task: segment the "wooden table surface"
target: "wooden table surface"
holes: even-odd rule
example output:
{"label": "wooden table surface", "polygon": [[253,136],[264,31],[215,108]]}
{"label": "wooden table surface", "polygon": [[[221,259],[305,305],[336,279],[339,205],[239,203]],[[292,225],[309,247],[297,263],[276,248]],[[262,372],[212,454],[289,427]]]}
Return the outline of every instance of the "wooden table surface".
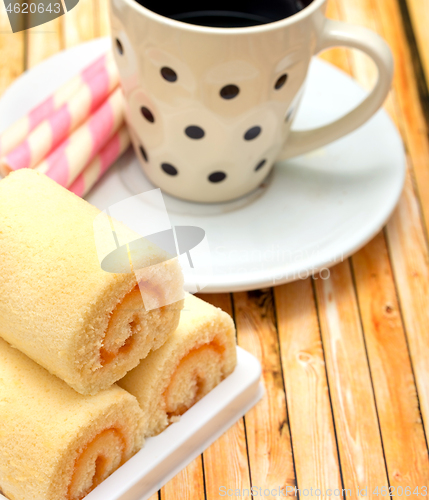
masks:
{"label": "wooden table surface", "polygon": [[[325,498],[331,491],[346,489],[348,498],[358,498],[358,490],[372,499],[387,496],[389,486],[391,496],[424,497],[429,483],[428,435],[429,431],[429,255],[428,251],[429,207],[429,0],[330,0],[327,16],[366,26],[380,33],[392,47],[396,62],[394,85],[384,107],[399,129],[405,144],[408,168],[405,188],[397,208],[386,226],[365,248],[332,269],[329,280],[308,279],[282,286],[252,292],[203,296],[235,317],[239,345],[255,355],[261,362],[266,395],[257,406],[151,499],[174,500],[216,499],[226,489],[257,488],[254,498],[261,497],[259,488],[298,487],[303,496]],[[45,25],[11,35],[3,4],[0,13],[0,94],[20,73],[56,52],[109,32],[106,0],[82,0],[70,13]],[[362,86],[369,89],[376,79],[375,67],[363,54],[335,48],[321,56],[357,79]]]}

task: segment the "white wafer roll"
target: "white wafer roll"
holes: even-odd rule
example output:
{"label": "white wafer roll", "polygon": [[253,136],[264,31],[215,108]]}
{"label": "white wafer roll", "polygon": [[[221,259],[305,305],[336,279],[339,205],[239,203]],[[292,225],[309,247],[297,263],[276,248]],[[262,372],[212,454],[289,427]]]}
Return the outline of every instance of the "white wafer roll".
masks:
{"label": "white wafer roll", "polygon": [[93,187],[109,168],[130,145],[130,137],[126,126],[124,124],[120,129],[108,142],[100,151],[94,159],[86,166],[82,172],[74,181],[71,185],[67,187],[70,191],[83,198]]}
{"label": "white wafer roll", "polygon": [[6,155],[20,144],[28,135],[33,130],[44,120],[48,118],[57,110],[67,102],[82,86],[90,83],[94,76],[108,64],[111,64],[113,57],[111,51],[97,59],[84,69],[77,75],[67,82],[46,99],[35,107],[26,115],[15,122],[7,129],[0,134],[0,158]]}
{"label": "white wafer roll", "polygon": [[11,171],[22,168],[33,168],[39,163],[54,149],[63,141],[79,126],[107,99],[109,95],[118,85],[119,81],[116,66],[111,56],[104,66],[84,84],[82,83],[70,98],[60,108],[55,110],[44,120],[14,149],[0,160],[0,172],[5,176]]}
{"label": "white wafer roll", "polygon": [[103,104],[96,112],[89,117],[87,121],[74,131],[72,135],[50,154],[47,158],[37,165],[35,170],[45,174],[59,184],[64,187],[70,186],[83,170],[95,157],[98,153],[118,130],[124,122],[124,107],[122,90],[119,87]]}

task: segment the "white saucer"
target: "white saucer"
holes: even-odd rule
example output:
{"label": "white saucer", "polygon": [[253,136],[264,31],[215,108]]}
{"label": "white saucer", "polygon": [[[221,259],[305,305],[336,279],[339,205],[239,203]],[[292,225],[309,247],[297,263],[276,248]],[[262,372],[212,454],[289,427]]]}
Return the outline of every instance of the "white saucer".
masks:
{"label": "white saucer", "polygon": [[[182,201],[168,195],[164,197],[172,225],[197,225],[205,230],[212,254],[213,276],[211,282],[202,292],[227,292],[254,289],[284,283],[309,276],[342,260],[363,246],[382,228],[396,205],[404,183],[405,159],[401,138],[385,111],[381,110],[360,129],[322,149],[298,158],[278,163],[262,187],[247,197],[230,203],[206,205]],[[6,92],[0,101],[0,131],[8,126],[99,54],[109,47],[110,39],[99,39],[60,53],[22,75]],[[323,61],[314,59],[311,65],[303,100],[293,128],[312,128],[331,121],[356,105],[366,94],[350,77]],[[87,196],[88,201],[103,209],[130,196],[153,188],[140,169],[134,154],[130,149]]]}

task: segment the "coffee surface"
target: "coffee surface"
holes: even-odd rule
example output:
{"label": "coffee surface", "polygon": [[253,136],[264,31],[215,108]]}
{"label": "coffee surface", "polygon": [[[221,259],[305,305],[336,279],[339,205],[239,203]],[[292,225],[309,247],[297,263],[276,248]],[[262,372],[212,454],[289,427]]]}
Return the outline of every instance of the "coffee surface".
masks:
{"label": "coffee surface", "polygon": [[137,0],[140,4],[156,13],[172,19],[191,24],[209,27],[236,28],[254,26],[266,24],[284,19],[293,15],[300,11],[310,4],[313,0],[249,0],[245,1],[233,0],[210,0],[206,1],[186,0],[176,4],[168,2],[159,2],[159,0]]}

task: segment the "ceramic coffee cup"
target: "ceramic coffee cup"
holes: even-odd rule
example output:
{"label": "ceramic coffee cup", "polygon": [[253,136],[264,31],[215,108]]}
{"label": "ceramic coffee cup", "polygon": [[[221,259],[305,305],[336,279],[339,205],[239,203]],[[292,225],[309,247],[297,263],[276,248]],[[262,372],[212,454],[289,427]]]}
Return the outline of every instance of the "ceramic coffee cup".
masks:
{"label": "ceramic coffee cup", "polygon": [[[200,202],[221,202],[240,197],[257,188],[268,174],[276,160],[296,156],[318,148],[351,132],[370,118],[382,104],[390,88],[393,71],[393,61],[389,47],[378,35],[364,28],[324,18],[326,0],[313,0],[301,10],[281,11],[285,5],[296,0],[253,0],[243,3],[221,0],[205,0],[203,13],[195,0],[187,0],[174,4],[161,0],[141,0],[143,6],[134,0],[110,0],[113,48],[126,100],[126,112],[135,150],[146,176],[165,192],[184,199]],[[333,46],[344,46],[359,49],[371,57],[378,68],[378,80],[373,90],[361,104],[341,118],[323,127],[304,131],[292,131],[291,126],[300,100],[311,57]]]}

